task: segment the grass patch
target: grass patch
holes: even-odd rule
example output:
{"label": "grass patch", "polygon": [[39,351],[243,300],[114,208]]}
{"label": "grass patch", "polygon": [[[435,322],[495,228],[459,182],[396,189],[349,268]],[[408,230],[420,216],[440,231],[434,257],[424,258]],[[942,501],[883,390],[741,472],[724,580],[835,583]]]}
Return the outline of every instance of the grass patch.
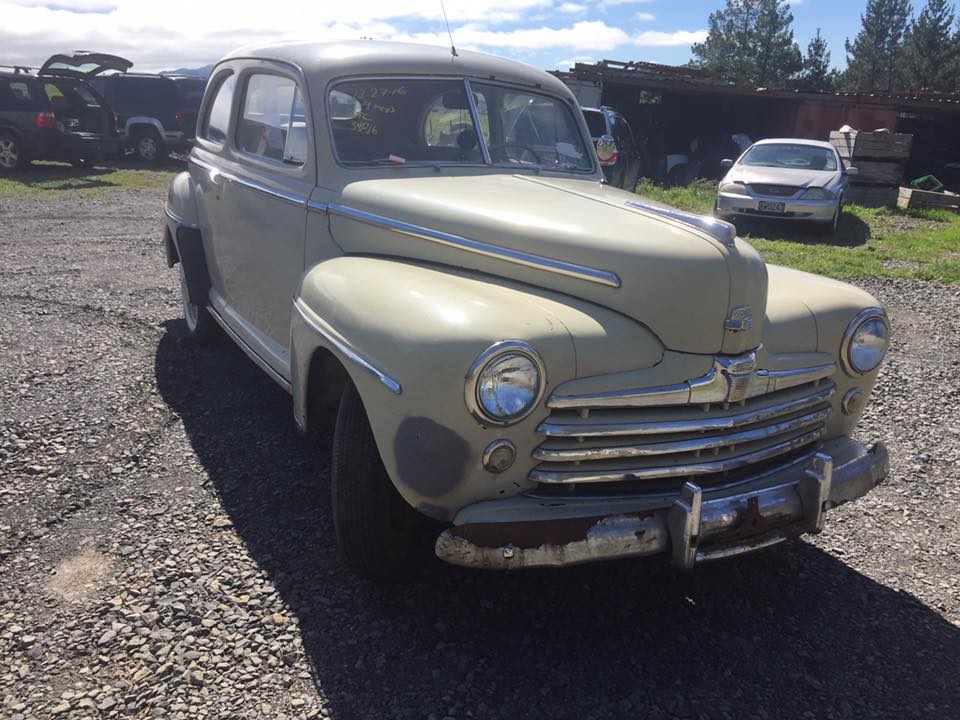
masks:
{"label": "grass patch", "polygon": [[0,175],[0,199],[31,199],[48,200],[55,199],[68,190],[85,194],[100,194],[114,189],[160,191],[165,191],[175,174],[183,169],[182,165],[172,163],[155,168],[146,168],[129,163],[122,163],[115,167],[75,168],[67,164],[48,162],[34,163],[11,175]]}
{"label": "grass patch", "polygon": [[[922,210],[874,209],[847,205],[837,230],[831,237],[812,224],[753,219],[737,220],[738,232],[760,252],[766,261],[837,278],[886,276],[910,278],[960,284],[960,214],[947,211]],[[664,188],[644,180],[638,185],[637,192],[646,197],[689,211],[704,214],[712,213],[717,183],[701,179],[688,187]]]}

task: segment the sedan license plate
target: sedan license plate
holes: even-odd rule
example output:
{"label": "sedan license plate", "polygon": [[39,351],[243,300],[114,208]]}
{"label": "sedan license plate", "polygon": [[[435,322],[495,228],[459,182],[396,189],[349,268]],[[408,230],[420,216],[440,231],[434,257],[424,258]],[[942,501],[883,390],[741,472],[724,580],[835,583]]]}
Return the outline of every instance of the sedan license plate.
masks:
{"label": "sedan license plate", "polygon": [[762,212],[783,213],[785,212],[785,202],[780,202],[762,201],[762,200],[758,202],[758,210]]}

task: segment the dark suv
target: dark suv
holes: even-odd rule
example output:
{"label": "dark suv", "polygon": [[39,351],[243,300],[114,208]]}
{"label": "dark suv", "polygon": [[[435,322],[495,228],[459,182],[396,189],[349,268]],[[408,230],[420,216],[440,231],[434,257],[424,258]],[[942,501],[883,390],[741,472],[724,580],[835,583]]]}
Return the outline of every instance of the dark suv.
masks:
{"label": "dark suv", "polygon": [[115,117],[109,105],[99,93],[87,83],[87,79],[103,69],[126,70],[132,63],[116,56],[93,53],[79,53],[72,55],[54,55],[34,75],[24,68],[16,68],[11,72],[0,72],[0,172],[10,172],[26,165],[32,160],[61,160],[79,164],[90,164],[105,155],[113,155],[119,146]]}
{"label": "dark suv", "polygon": [[608,184],[634,192],[641,172],[642,158],[641,148],[624,116],[610,107],[603,106],[599,108],[581,108],[594,144],[601,140],[612,141],[614,146],[613,153],[607,158],[601,158],[600,163]]}
{"label": "dark suv", "polygon": [[[118,115],[121,135],[127,147],[132,148],[140,159],[147,162],[156,162],[167,156],[169,150],[183,151],[189,149],[194,139],[196,121],[203,84],[202,80],[138,73],[103,75],[93,79],[92,83],[107,100]],[[201,83],[199,93],[192,86]]]}

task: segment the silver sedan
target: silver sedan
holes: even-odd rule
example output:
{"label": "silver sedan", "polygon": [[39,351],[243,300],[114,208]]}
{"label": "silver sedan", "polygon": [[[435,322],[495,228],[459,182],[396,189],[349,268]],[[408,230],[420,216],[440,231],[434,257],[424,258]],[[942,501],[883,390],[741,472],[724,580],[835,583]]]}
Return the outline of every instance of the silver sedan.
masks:
{"label": "silver sedan", "polygon": [[719,184],[715,212],[717,216],[728,220],[737,217],[760,217],[819,222],[835,230],[842,212],[843,198],[848,176],[857,175],[856,167],[844,169],[840,155],[829,143],[802,139],[767,139],[755,143],[746,150],[737,161],[724,160],[722,166],[729,171]]}

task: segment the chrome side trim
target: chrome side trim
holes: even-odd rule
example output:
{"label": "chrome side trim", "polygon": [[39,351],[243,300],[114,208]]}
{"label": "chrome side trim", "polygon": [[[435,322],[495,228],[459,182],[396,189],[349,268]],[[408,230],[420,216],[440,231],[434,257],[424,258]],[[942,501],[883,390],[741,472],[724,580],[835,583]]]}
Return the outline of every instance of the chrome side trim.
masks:
{"label": "chrome side trim", "polygon": [[291,384],[271,366],[229,326],[221,316],[214,308],[207,306],[207,310],[224,331],[256,365],[262,369],[266,374],[285,390],[290,394],[292,391]]}
{"label": "chrome side trim", "polygon": [[303,305],[302,300],[298,299],[294,303],[294,307],[299,315],[306,324],[321,336],[346,358],[373,376],[392,392],[399,395],[403,392],[400,384],[365,358],[347,342],[339,338],[329,326],[324,321]]}
{"label": "chrome side trim", "polygon": [[327,204],[308,199],[307,202],[307,210],[323,214],[327,214],[329,209]]}
{"label": "chrome side trim", "polygon": [[201,160],[191,155],[189,161],[210,173],[212,179],[220,177],[227,181],[236,183],[246,187],[294,204],[306,206],[308,198],[271,187],[256,180],[225,171],[211,164]]}
{"label": "chrome side trim", "polygon": [[167,207],[165,206],[165,213],[173,222],[182,227],[190,229],[199,230],[199,226],[189,222],[180,217]]}
{"label": "chrome side trim", "polygon": [[810,367],[772,371],[755,368],[756,360],[754,352],[739,357],[715,356],[713,368],[705,374],[678,384],[641,388],[569,395],[554,393],[548,402],[548,407],[555,409],[610,408],[627,408],[735,402],[827,378],[835,372],[835,366],[831,363]]}
{"label": "chrome side trim", "polygon": [[729,223],[709,216],[702,216],[673,209],[661,207],[637,201],[626,201],[625,205],[644,212],[676,221],[705,233],[727,247],[734,247],[736,238],[736,227]]}
{"label": "chrome side trim", "polygon": [[835,385],[808,396],[763,408],[725,417],[705,417],[700,419],[686,420],[616,423],[561,423],[545,421],[538,427],[538,431],[548,437],[573,438],[578,437],[611,437],[637,435],[653,435],[671,433],[720,431],[757,423],[779,416],[807,409],[828,401],[836,392]]}
{"label": "chrome side trim", "polygon": [[826,408],[805,415],[766,426],[727,434],[701,437],[692,439],[622,446],[564,449],[552,449],[540,447],[534,451],[533,456],[536,460],[554,462],[573,462],[645,457],[669,454],[707,451],[759,441],[822,424],[827,418],[830,411]]}
{"label": "chrome side trim", "polygon": [[580,471],[559,471],[534,469],[529,476],[530,480],[544,484],[573,484],[618,482],[630,480],[660,478],[721,473],[748,466],[761,461],[772,458],[813,442],[821,437],[823,430],[817,429],[791,439],[751,453],[715,461],[687,463],[658,467],[643,467],[609,471],[605,472],[596,470]]}
{"label": "chrome side trim", "polygon": [[383,227],[395,232],[493,258],[545,271],[563,275],[616,288],[620,287],[620,278],[614,273],[549,258],[429,229],[337,204],[329,204],[328,211],[355,220]]}

